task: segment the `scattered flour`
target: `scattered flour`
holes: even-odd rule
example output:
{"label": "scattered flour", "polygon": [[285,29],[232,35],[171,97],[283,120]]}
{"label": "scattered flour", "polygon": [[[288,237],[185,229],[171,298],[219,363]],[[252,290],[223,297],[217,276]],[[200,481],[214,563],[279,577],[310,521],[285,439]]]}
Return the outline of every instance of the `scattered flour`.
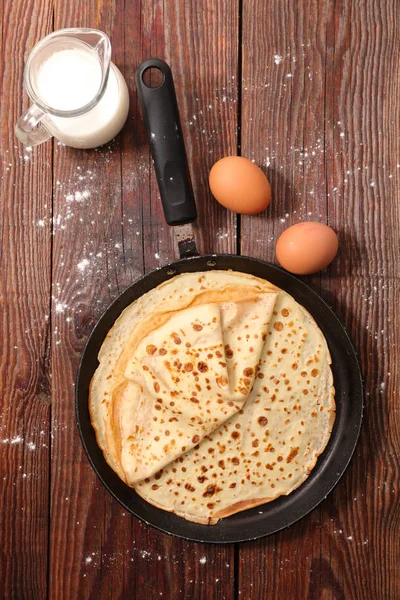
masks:
{"label": "scattered flour", "polygon": [[83,202],[83,201],[88,199],[91,195],[90,191],[89,190],[85,190],[83,191],[76,191],[72,193],[69,193],[65,195],[65,199],[69,202]]}
{"label": "scattered flour", "polygon": [[[19,435],[9,440],[10,445],[11,444],[18,444],[22,442],[23,442],[23,438]],[[4,441],[3,439],[3,443],[5,443]]]}
{"label": "scattered flour", "polygon": [[77,267],[79,271],[83,273],[88,265],[90,264],[90,261],[87,259],[83,259],[78,263]]}

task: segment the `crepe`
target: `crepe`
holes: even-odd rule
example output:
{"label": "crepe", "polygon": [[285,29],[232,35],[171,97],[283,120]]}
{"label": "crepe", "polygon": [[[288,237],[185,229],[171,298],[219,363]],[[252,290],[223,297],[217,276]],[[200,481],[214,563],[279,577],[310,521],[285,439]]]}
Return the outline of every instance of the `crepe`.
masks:
{"label": "crepe", "polygon": [[132,486],[153,474],[199,442],[242,408],[252,387],[276,297],[276,288],[267,282],[254,277],[222,271],[182,274],[144,295],[123,312],[109,333],[99,353],[99,366],[90,385],[89,408],[98,443],[108,463],[127,484]]}
{"label": "crepe", "polygon": [[310,315],[285,292],[280,292],[277,298],[253,388],[243,408],[195,447],[152,477],[136,486],[136,492],[153,505],[199,523],[214,524],[218,519],[273,500],[279,496],[289,494],[307,478],[328,441],[335,418],[334,391],[329,352],[323,335]]}
{"label": "crepe", "polygon": [[195,522],[214,525],[219,519],[290,493],[305,481],[328,442],[335,418],[334,390],[329,351],[324,337],[311,315],[289,295],[266,281],[246,274],[226,271],[181,274],[141,297],[123,312],[110,331],[99,353],[99,366],[91,382],[89,408],[98,443],[107,461],[120,477],[149,503]]}

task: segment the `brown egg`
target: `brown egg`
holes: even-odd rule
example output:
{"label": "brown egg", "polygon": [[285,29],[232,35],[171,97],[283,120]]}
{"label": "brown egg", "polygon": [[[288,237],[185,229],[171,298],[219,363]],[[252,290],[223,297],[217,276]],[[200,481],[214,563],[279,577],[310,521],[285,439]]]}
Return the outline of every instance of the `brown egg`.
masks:
{"label": "brown egg", "polygon": [[245,158],[237,156],[230,156],[222,159],[215,163],[210,172],[209,179],[209,184],[212,192],[217,201],[225,207],[236,213],[243,214],[256,214],[262,212],[269,205],[271,198],[271,190],[270,185],[266,177],[260,168],[249,160]]}
{"label": "brown egg", "polygon": [[278,260],[282,267],[291,272],[297,274],[312,274],[326,267],[336,256],[338,249],[338,239],[336,234],[329,226],[315,222],[303,222],[292,226],[282,233],[278,240],[276,247],[276,255]]}

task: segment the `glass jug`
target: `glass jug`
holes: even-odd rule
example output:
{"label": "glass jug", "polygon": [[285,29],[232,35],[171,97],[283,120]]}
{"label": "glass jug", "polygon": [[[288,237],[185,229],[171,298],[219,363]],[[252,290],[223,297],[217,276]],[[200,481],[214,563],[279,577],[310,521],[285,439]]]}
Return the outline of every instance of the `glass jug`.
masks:
{"label": "glass jug", "polygon": [[24,86],[33,104],[20,118],[15,127],[15,133],[22,143],[29,146],[41,144],[53,136],[66,145],[77,148],[93,148],[107,143],[117,135],[125,123],[129,109],[129,95],[126,83],[120,71],[111,61],[111,46],[109,38],[101,31],[85,28],[71,28],[57,31],[49,35],[35,45],[28,58],[24,73]]}

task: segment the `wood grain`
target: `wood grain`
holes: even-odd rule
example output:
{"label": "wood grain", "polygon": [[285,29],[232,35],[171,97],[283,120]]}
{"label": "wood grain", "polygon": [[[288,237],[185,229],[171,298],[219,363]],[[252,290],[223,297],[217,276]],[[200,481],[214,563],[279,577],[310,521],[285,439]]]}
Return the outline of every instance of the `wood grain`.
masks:
{"label": "wood grain", "polygon": [[[55,145],[54,168],[54,207],[52,355],[53,424],[49,587],[54,598],[72,598],[161,597],[186,598],[189,592],[199,598],[230,598],[234,592],[234,565],[233,546],[224,548],[189,543],[159,533],[127,514],[97,482],[83,453],[75,425],[73,389],[77,365],[85,340],[97,317],[113,298],[141,274],[174,259],[174,233],[165,223],[134,87],[134,70],[145,57],[158,56],[170,62],[175,78],[195,190],[200,197],[199,212],[208,225],[199,238],[201,246],[210,250],[235,249],[234,218],[215,203],[205,191],[208,166],[223,152],[235,152],[237,131],[236,108],[236,81],[232,79],[237,69],[238,19],[236,2],[227,2],[222,9],[204,1],[190,8],[183,2],[106,3],[88,2],[83,8],[80,2],[71,1],[56,5],[55,28],[80,24],[97,26],[111,37],[114,60],[126,76],[131,96],[131,112],[124,132],[110,146],[91,152],[81,152]],[[230,100],[223,99],[230,78]],[[90,194],[82,203],[79,193],[84,191]],[[204,145],[208,155],[204,161]],[[216,52],[209,53],[211,44]]]}
{"label": "wood grain", "polygon": [[[240,549],[239,588],[242,598],[327,598],[396,598],[400,595],[399,498],[398,472],[399,456],[399,424],[397,376],[399,327],[395,294],[399,287],[398,252],[399,218],[398,115],[395,109],[399,95],[397,74],[399,67],[399,5],[394,2],[287,2],[282,11],[282,2],[245,2],[243,17],[243,60],[242,151],[265,168],[273,186],[273,203],[265,216],[241,219],[242,252],[275,261],[274,248],[278,236],[288,225],[305,219],[329,223],[339,234],[341,250],[337,259],[323,275],[306,278],[328,300],[348,328],[359,354],[366,385],[366,415],[360,443],[343,480],[320,508],[286,531]],[[253,39],[259,40],[255,52]]]}
{"label": "wood grain", "polygon": [[[399,465],[400,461],[399,364],[400,330],[398,313],[400,205],[400,4],[394,0],[274,0],[172,1],[70,0],[64,2],[3,0],[0,57],[1,105],[0,126],[1,184],[0,205],[0,522],[2,537],[0,564],[0,596],[9,599],[199,599],[394,600],[400,597]],[[355,342],[365,379],[365,419],[360,441],[350,466],[338,486],[315,511],[287,530],[253,543],[220,547],[191,543],[165,535],[133,518],[104,490],[84,456],[74,418],[74,385],[77,366],[85,342],[98,316],[121,291],[140,275],[174,258],[175,232],[165,224],[134,85],[136,65],[152,55],[167,59],[173,70],[199,215],[194,231],[202,252],[236,252],[236,218],[213,200],[207,186],[208,169],[220,157],[240,151],[265,169],[273,187],[273,200],[265,215],[240,218],[240,253],[275,262],[275,241],[286,227],[303,219],[329,223],[340,235],[340,254],[326,272],[305,279],[333,306]],[[77,151],[50,142],[30,152],[17,145],[12,126],[28,103],[21,86],[24,62],[35,42],[51,30],[68,26],[90,26],[105,30],[112,40],[113,59],[127,78],[132,103],[126,127],[113,143],[94,151]]]}
{"label": "wood grain", "polygon": [[43,599],[47,593],[49,482],[50,389],[48,355],[49,351],[48,322],[50,297],[51,215],[51,145],[31,153],[25,152],[14,136],[14,124],[27,106],[26,97],[23,103],[22,76],[25,59],[33,44],[50,30],[52,18],[51,2],[18,2],[4,1],[2,8],[2,40],[0,54],[0,87],[3,91],[0,120],[1,187],[0,196],[0,437],[0,506],[0,526],[2,533],[2,549],[0,561],[0,597],[5,598],[22,598]]}

